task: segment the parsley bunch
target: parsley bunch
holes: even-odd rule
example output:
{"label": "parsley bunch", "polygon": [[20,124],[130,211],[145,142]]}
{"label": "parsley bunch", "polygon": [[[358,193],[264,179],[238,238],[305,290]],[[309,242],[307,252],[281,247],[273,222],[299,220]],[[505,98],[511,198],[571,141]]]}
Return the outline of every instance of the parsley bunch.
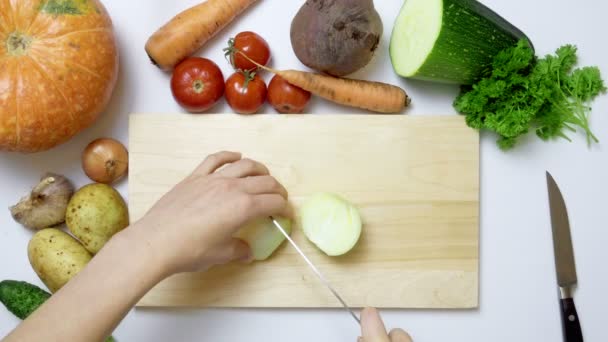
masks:
{"label": "parsley bunch", "polygon": [[536,58],[533,50],[526,40],[521,40],[515,47],[504,50],[494,58],[491,74],[473,86],[463,87],[454,104],[455,109],[466,116],[466,122],[470,127],[478,129],[487,129],[495,132],[499,135],[498,146],[505,150],[514,147],[519,137],[534,129],[538,137],[544,140],[560,137],[569,140],[566,131],[576,132],[576,126],[584,130],[589,144],[599,141],[591,131],[589,125],[590,102],[601,93],[605,92],[606,88],[597,67],[586,67],[573,70],[577,60],[577,48],[569,44],[559,48],[554,55],[548,55],[541,59]]}

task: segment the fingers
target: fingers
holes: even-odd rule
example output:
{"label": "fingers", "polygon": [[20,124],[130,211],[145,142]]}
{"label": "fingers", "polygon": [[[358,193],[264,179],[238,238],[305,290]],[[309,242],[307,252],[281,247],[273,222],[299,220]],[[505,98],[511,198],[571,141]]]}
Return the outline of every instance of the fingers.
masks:
{"label": "fingers", "polygon": [[226,164],[233,163],[241,159],[241,154],[234,152],[223,151],[207,156],[205,160],[194,170],[193,175],[202,176],[208,175],[214,172]]}
{"label": "fingers", "polygon": [[361,319],[362,335],[363,341],[368,342],[390,342],[389,338],[387,334],[386,329],[383,322],[375,308],[365,308],[361,314]]}
{"label": "fingers", "polygon": [[270,171],[264,165],[256,161],[249,159],[242,159],[232,164],[227,166],[217,173],[227,177],[232,177],[239,178],[255,176],[268,175]]}
{"label": "fingers", "polygon": [[377,310],[373,308],[365,308],[361,314],[362,335],[359,339],[359,341],[368,342],[412,342],[411,337],[406,332],[401,329],[394,329],[387,335],[385,326]]}
{"label": "fingers", "polygon": [[249,208],[245,208],[245,212],[248,214],[247,220],[264,217],[273,216],[279,216],[289,218],[293,218],[293,211],[284,197],[278,194],[262,194],[252,196],[248,201]]}
{"label": "fingers", "polygon": [[264,194],[277,194],[281,195],[285,199],[288,197],[287,190],[274,178],[268,175],[264,176],[259,176],[246,178],[241,180],[242,187],[247,193],[255,195]]}
{"label": "fingers", "polygon": [[278,216],[291,219],[293,220],[295,217],[294,210],[292,206],[291,206],[288,201],[285,207],[284,207],[278,215]]}
{"label": "fingers", "polygon": [[390,341],[393,342],[411,342],[413,341],[411,337],[404,330],[400,329],[393,329],[389,334]]}
{"label": "fingers", "polygon": [[208,255],[212,256],[212,263],[217,265],[224,264],[234,261],[249,262],[253,261],[253,256],[250,248],[248,244],[242,240],[235,238],[231,238],[227,243],[217,246],[208,252]]}

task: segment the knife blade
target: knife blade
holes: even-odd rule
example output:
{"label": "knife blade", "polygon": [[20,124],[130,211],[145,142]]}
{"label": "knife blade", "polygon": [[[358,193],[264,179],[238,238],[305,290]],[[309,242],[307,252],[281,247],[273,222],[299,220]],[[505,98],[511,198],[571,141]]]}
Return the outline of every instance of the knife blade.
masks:
{"label": "knife blade", "polygon": [[285,237],[294,248],[305,261],[315,274],[321,281],[332,293],[338,300],[342,305],[347,312],[352,316],[359,325],[361,324],[360,319],[350,307],[329,282],[318,269],[303,252],[279,223],[277,220],[272,217],[270,218],[275,226]]}
{"label": "knife blade", "polygon": [[564,338],[566,342],[583,342],[583,337],[579,319],[572,294],[572,289],[577,283],[577,278],[573,247],[571,237],[569,221],[566,205],[560,190],[557,184],[549,172],[546,172],[547,183],[553,239],[554,254],[557,276],[557,281],[560,289],[562,322]]}

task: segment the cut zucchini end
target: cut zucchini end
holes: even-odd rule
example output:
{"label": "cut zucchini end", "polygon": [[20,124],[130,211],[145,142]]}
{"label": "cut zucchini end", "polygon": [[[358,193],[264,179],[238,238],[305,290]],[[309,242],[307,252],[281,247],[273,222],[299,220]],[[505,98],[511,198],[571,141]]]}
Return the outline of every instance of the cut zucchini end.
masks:
{"label": "cut zucchini end", "polygon": [[441,32],[443,12],[443,0],[406,0],[396,20],[391,37],[390,48],[390,55],[393,67],[397,74],[404,77],[410,77],[415,76],[417,72],[424,64],[431,52]]}

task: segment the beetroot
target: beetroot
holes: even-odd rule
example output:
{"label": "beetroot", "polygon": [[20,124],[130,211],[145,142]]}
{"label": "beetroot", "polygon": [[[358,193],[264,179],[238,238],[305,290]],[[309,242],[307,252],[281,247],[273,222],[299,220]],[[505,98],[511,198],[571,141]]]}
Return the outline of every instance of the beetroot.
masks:
{"label": "beetroot", "polygon": [[380,17],[375,8],[372,0],[307,0],[292,21],[291,30],[291,42],[295,53],[301,62],[311,68],[335,76],[344,76],[352,73],[366,66],[371,60],[379,44],[383,31],[383,27]]}

